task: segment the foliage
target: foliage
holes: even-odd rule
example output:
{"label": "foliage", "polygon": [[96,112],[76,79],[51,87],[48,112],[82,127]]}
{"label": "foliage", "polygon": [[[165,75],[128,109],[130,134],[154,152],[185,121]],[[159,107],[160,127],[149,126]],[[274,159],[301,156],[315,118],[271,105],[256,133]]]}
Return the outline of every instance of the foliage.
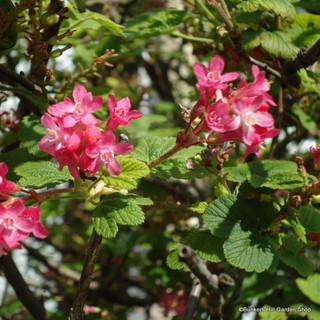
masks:
{"label": "foliage", "polygon": [[[320,240],[320,185],[319,108],[320,7],[318,1],[290,0],[198,0],[174,2],[160,1],[110,1],[6,0],[0,3],[0,252],[1,280],[11,285],[17,293],[5,288],[0,294],[1,305],[0,317],[14,319],[65,319],[85,315],[84,319],[124,319],[137,317],[140,309],[146,319],[159,307],[161,316],[201,319],[214,318],[239,319],[250,306],[256,306],[256,319],[318,319],[320,314],[319,244]],[[202,289],[199,297],[189,298],[190,292],[196,292],[195,279],[199,279]],[[18,254],[25,257],[25,266],[16,270]],[[36,278],[30,283],[19,279],[23,269],[33,270],[23,275],[25,279]],[[197,301],[197,308],[190,313],[189,301]],[[28,295],[17,294],[22,285],[26,291]]]}

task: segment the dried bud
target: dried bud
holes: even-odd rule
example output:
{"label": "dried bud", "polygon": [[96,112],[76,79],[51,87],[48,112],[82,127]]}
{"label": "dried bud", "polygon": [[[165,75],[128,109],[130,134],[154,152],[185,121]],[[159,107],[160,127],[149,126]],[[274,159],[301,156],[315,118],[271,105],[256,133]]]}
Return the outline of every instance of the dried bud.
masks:
{"label": "dried bud", "polygon": [[292,195],[289,201],[290,205],[295,208],[297,209],[301,207],[302,203],[302,199],[300,195]]}

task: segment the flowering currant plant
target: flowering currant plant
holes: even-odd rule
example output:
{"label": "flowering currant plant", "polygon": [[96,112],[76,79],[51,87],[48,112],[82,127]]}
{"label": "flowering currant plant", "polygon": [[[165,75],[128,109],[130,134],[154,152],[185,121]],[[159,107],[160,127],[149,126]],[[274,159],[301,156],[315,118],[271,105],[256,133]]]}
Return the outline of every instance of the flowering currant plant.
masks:
{"label": "flowering currant plant", "polygon": [[[320,42],[318,35],[319,6],[305,1],[279,0],[276,5],[272,1],[198,0],[183,2],[178,9],[162,1],[120,3],[104,5],[101,9],[83,1],[5,0],[0,5],[0,281],[6,283],[0,291],[0,319],[142,319],[162,317],[168,319],[240,319],[243,312],[253,311],[256,319],[269,319],[271,310],[280,319],[318,319],[320,314],[320,208],[319,79]],[[30,64],[29,74],[20,73],[20,65]],[[63,53],[72,47],[71,59]]]}

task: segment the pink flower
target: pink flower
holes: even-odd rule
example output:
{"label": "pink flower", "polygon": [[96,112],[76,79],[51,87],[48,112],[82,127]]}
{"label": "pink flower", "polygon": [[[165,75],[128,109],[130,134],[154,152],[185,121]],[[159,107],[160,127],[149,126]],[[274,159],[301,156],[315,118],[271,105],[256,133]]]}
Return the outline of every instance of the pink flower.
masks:
{"label": "pink flower", "polygon": [[[73,177],[77,179],[79,178],[79,172],[77,168],[79,161],[79,156],[82,151],[81,147],[82,139],[82,132],[70,128],[66,129],[60,127],[56,124],[55,119],[48,114],[46,114],[41,117],[42,124],[48,132],[41,140],[39,143],[39,148],[44,151],[48,152],[50,155],[54,157],[57,162],[59,162],[60,166],[59,170],[62,170],[63,166],[68,166],[70,172]],[[59,119],[58,122],[59,125]]]}
{"label": "pink flower", "polygon": [[100,171],[105,163],[108,172],[110,175],[115,176],[119,175],[121,171],[121,167],[118,161],[114,156],[120,154],[125,155],[131,152],[133,148],[133,145],[126,143],[119,143],[115,145],[116,139],[116,135],[110,130],[106,130],[102,135],[100,140],[95,144],[89,146],[85,149],[80,162],[80,167],[82,171],[88,173],[92,175]]}
{"label": "pink flower", "polygon": [[249,99],[244,100],[244,99],[235,100],[233,105],[233,109],[236,116],[235,119],[235,127],[241,128],[241,139],[247,146],[255,145],[263,141],[259,130],[255,130],[259,127],[262,128],[270,128],[274,125],[274,120],[272,116],[263,108],[263,98],[260,96],[253,100]]}
{"label": "pink flower", "polygon": [[43,239],[47,237],[49,233],[40,221],[39,221],[41,210],[39,207],[35,206],[27,208],[26,206],[23,215],[33,223],[33,227],[32,232],[35,237],[41,239]]}
{"label": "pink flower", "polygon": [[62,170],[64,166],[67,166],[69,170],[71,175],[76,179],[80,178],[79,170],[78,170],[77,166],[79,163],[79,157],[76,153],[71,151],[66,148],[60,148],[62,149],[57,150],[54,156],[55,160],[59,163],[59,170]]}
{"label": "pink flower", "polygon": [[32,231],[34,227],[34,223],[26,216],[24,214],[25,207],[23,201],[17,198],[8,208],[0,204],[0,234],[3,239],[3,241],[8,248],[12,248],[16,246],[18,241],[26,239]]}
{"label": "pink flower", "polygon": [[101,107],[103,100],[101,96],[99,96],[92,98],[92,94],[86,90],[84,86],[78,85],[73,89],[73,93],[74,103],[70,98],[65,97],[63,101],[49,107],[48,112],[54,116],[61,119],[61,126],[65,128],[69,128],[73,127],[80,122],[81,124],[86,125],[94,125],[102,123],[91,114]]}
{"label": "pink flower", "polygon": [[310,152],[314,158],[314,166],[316,170],[320,170],[320,145],[317,145],[316,148],[312,147],[310,147]]}
{"label": "pink flower", "polygon": [[228,86],[225,82],[233,81],[239,77],[239,72],[233,72],[222,75],[225,66],[225,62],[219,55],[215,55],[210,62],[209,69],[203,64],[199,63],[195,63],[194,68],[194,72],[198,79],[197,87],[200,92],[200,94],[204,96],[209,100],[215,95],[217,88],[222,90],[227,88]]}
{"label": "pink flower", "polygon": [[39,222],[40,212],[40,208],[36,207],[27,208],[21,199],[15,198],[14,200],[10,199],[10,200],[0,204],[0,254],[6,255],[6,251],[22,247],[19,241],[26,239],[32,232],[36,238],[45,238],[48,234],[48,232],[43,225]]}
{"label": "pink flower", "polygon": [[125,125],[123,126],[129,127],[130,125],[129,121],[136,119],[142,116],[142,113],[136,110],[128,111],[131,109],[131,105],[130,101],[128,97],[122,99],[117,102],[115,98],[112,94],[109,94],[108,99],[108,103],[110,110],[110,117],[107,122],[107,129],[114,130],[120,125]]}
{"label": "pink flower", "polygon": [[252,98],[256,97],[261,96],[267,105],[276,106],[276,104],[273,100],[272,96],[267,93],[270,89],[270,85],[269,81],[265,77],[265,72],[260,70],[256,65],[252,65],[252,70],[254,81],[248,84],[244,79],[241,79],[238,85],[238,88],[232,92],[228,100],[232,103],[235,99],[251,97]]}
{"label": "pink flower", "polygon": [[6,164],[7,163],[1,162],[0,165],[0,193],[13,193],[19,191],[20,189],[17,185],[12,182],[7,180],[5,177],[6,176],[8,172],[8,168]]}
{"label": "pink flower", "polygon": [[217,132],[222,132],[231,131],[237,129],[238,125],[238,118],[234,117],[229,114],[229,108],[228,104],[225,103],[220,100],[210,105],[206,114],[206,125],[209,129],[214,131]]}

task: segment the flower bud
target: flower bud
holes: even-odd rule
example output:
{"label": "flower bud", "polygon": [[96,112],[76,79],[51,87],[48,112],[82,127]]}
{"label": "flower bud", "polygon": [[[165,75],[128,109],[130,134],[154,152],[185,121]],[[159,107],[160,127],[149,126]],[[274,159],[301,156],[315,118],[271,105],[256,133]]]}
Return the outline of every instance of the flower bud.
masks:
{"label": "flower bud", "polygon": [[57,24],[60,18],[58,14],[52,14],[46,13],[42,15],[40,19],[40,22],[43,27],[47,27],[52,25]]}

